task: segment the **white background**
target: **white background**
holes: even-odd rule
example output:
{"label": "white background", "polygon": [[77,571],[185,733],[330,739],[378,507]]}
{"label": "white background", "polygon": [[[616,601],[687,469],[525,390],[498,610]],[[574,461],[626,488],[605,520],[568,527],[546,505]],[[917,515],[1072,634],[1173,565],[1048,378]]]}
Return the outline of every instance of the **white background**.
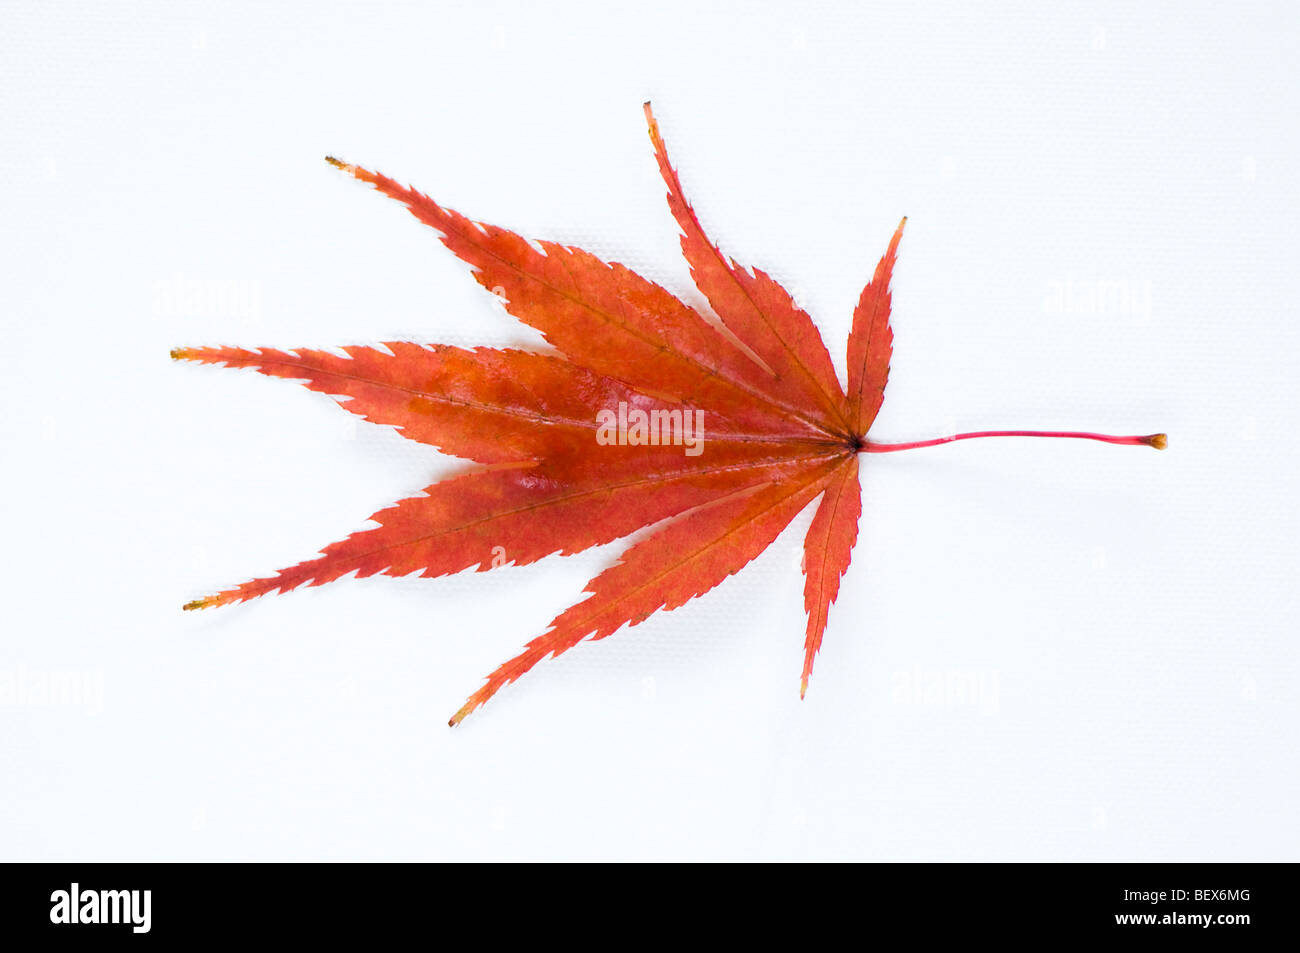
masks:
{"label": "white background", "polygon": [[[0,557],[0,859],[724,858],[1297,860],[1297,344],[1297,11],[1288,4],[998,5],[488,4],[434,5],[5,4],[0,43],[0,298],[4,548]],[[852,306],[901,214],[911,216],[894,282],[895,371],[873,438],[903,441],[992,426],[1170,433],[1168,452],[1061,441],[983,441],[865,459],[862,533],[806,701],[797,698],[803,634],[800,542],[810,511],[748,570],[690,605],[540,666],[455,731],[445,721],[483,676],[573,601],[618,548],[445,580],[351,580],[219,611],[181,613],[184,601],[297,561],[460,464],[340,412],[330,399],[257,374],[171,363],[175,344],[328,345],[394,340],[534,344],[410,215],[324,164],[327,152],[382,170],[475,217],[620,259],[695,303],[640,114],[649,97],[705,226],[738,260],[770,269],[814,315],[840,368]]]}

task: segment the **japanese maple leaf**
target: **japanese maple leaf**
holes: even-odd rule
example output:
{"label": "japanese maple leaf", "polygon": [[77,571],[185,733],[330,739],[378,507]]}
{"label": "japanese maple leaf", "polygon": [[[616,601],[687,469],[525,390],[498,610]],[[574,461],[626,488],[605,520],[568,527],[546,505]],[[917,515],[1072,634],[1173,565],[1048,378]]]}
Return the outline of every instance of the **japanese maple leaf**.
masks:
{"label": "japanese maple leaf", "polygon": [[647,102],[649,131],[691,274],[721,325],[630,270],[574,247],[528,240],[501,228],[474,221],[383,175],[331,158],[330,163],[404,204],[522,321],[540,331],[561,356],[518,350],[396,343],[329,351],[208,347],[176,349],[174,358],[255,369],[336,397],[348,411],[483,467],[440,482],[370,517],[378,525],[326,546],[316,558],[185,605],[195,610],[328,582],[350,573],[437,576],[505,563],[528,564],[554,553],[571,554],[654,527],[585,587],[589,597],[563,612],[519,654],[496,669],[449,722],[454,725],[546,657],[560,654],[587,638],[599,639],[707,592],[757,557],[807,505],[818,502],[804,545],[806,626],[802,697],[857,536],[860,513],[859,456],[982,436],[1063,436],[1163,448],[1165,435],[1115,437],[1090,433],[989,431],[905,444],[873,443],[866,438],[882,403],[892,351],[890,280],[906,218],[900,223],[857,304],[848,345],[846,392],[814,323],[781,285],[762,271],[740,267],[709,240],[687,201]]}

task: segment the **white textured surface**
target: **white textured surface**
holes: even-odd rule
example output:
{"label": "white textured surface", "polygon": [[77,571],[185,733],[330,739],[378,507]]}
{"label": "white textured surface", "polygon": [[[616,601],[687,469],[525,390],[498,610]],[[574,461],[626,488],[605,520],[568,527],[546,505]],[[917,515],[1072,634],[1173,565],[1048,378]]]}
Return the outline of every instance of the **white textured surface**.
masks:
{"label": "white textured surface", "polygon": [[[0,557],[0,859],[427,858],[1298,859],[1296,510],[1298,177],[1296,9],[1283,4],[1084,4],[1067,8],[773,4],[519,5],[476,2],[361,9],[353,5],[7,4],[0,46],[0,255],[4,555]],[[1169,452],[1025,440],[972,443],[865,460],[862,534],[806,703],[797,701],[802,634],[798,525],[745,573],[692,605],[542,666],[454,732],[444,722],[485,674],[575,598],[612,551],[449,580],[355,580],[222,611],[182,615],[186,599],[297,560],[457,464],[340,413],[330,400],[258,375],[171,364],[174,344],[332,345],[404,338],[462,343],[531,343],[410,216],[325,166],[330,152],[409,181],[469,215],[618,258],[694,301],[640,116],[649,97],[704,224],[730,252],[786,281],[815,316],[840,367],[852,304],[901,214],[911,215],[895,281],[895,370],[875,437],[902,440],[991,426],[1170,432]],[[87,694],[47,699],[21,686],[64,675]],[[1105,308],[1079,294],[1093,282],[1110,283]]]}

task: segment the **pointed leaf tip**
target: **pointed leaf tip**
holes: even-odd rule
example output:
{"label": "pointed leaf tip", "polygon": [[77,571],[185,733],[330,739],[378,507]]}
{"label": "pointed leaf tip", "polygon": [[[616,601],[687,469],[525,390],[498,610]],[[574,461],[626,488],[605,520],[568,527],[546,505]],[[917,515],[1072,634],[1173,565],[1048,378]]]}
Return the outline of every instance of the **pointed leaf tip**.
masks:
{"label": "pointed leaf tip", "polygon": [[372,182],[372,178],[367,178],[366,170],[361,169],[355,165],[344,161],[333,156],[326,156],[325,160],[334,167],[346,173],[354,176],[365,181]]}

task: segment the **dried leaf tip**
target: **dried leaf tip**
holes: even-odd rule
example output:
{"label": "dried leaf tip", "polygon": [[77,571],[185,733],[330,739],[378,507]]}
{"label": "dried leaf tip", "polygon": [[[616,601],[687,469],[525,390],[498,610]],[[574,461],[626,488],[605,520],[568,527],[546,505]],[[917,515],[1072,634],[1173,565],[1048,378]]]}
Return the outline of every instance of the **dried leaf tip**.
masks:
{"label": "dried leaf tip", "polygon": [[170,357],[175,360],[186,360],[191,358],[192,352],[191,348],[177,347],[170,350]]}
{"label": "dried leaf tip", "polygon": [[657,149],[660,145],[660,136],[658,126],[652,110],[651,102],[648,99],[643,105],[643,110],[649,133],[651,139],[655,144]]}
{"label": "dried leaf tip", "polygon": [[189,611],[207,608],[214,605],[218,602],[215,597],[206,597],[194,600],[182,606],[184,611]]}
{"label": "dried leaf tip", "polygon": [[1148,436],[1144,439],[1147,444],[1158,450],[1162,450],[1166,449],[1168,442],[1166,433],[1159,433]]}
{"label": "dried leaf tip", "polygon": [[346,162],[333,156],[326,156],[326,161],[341,171],[373,186],[378,186],[381,176],[360,166]]}
{"label": "dried leaf tip", "polygon": [[361,174],[365,171],[353,164],[345,162],[333,156],[326,156],[325,159],[328,163],[344,172],[360,178],[366,178]]}

